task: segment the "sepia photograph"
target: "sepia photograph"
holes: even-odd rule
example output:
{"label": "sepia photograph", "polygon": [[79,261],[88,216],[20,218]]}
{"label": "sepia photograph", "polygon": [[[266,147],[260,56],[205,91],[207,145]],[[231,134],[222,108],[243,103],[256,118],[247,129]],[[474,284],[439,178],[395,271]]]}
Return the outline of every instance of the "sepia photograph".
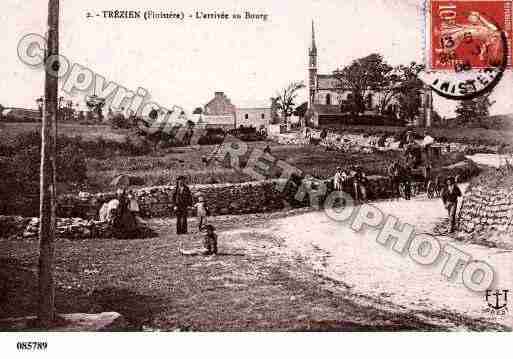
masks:
{"label": "sepia photograph", "polygon": [[0,15],[5,28],[0,37],[2,67],[0,83],[0,333],[0,357],[33,352],[60,357],[69,337],[81,343],[83,353],[101,347],[107,332],[131,348],[156,339],[155,345],[181,343],[193,351],[205,337],[209,341],[202,355],[225,357],[215,339],[240,342],[238,351],[266,350],[266,340],[288,340],[294,331],[296,343],[327,349],[327,345],[314,344],[313,336],[344,346],[354,338],[358,352],[373,335],[407,335],[425,345],[441,333],[454,333],[477,344],[468,333],[480,332],[502,340],[504,347],[513,328],[513,219],[513,49],[512,0],[362,0],[260,1],[240,0],[138,1],[3,0]]}

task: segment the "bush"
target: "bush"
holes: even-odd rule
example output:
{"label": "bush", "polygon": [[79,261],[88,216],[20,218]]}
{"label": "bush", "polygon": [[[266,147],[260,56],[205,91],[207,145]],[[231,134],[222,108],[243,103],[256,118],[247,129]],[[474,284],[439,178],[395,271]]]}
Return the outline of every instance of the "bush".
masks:
{"label": "bush", "polygon": [[[126,137],[124,141],[120,142],[113,140],[106,140],[102,138],[92,141],[83,140],[80,136],[70,137],[62,135],[57,138],[57,148],[59,152],[65,150],[80,149],[83,155],[88,158],[108,158],[115,155],[142,156],[149,154],[152,150],[152,144],[145,138],[134,135]],[[29,148],[39,149],[41,145],[41,137],[38,131],[24,133],[19,135],[8,143],[2,143],[0,146],[0,156],[13,157]]]}
{"label": "bush", "polygon": [[[0,163],[0,168],[2,175],[0,178],[0,202],[2,205],[0,209],[0,213],[25,215],[32,216],[37,215],[39,207],[39,189],[41,148],[40,139],[37,143],[34,136],[25,136],[16,139],[19,146],[14,153],[9,159]],[[56,163],[57,166],[56,175],[58,183],[67,185],[82,184],[87,180],[87,168],[85,152],[76,144],[69,143],[64,146],[62,144],[58,147],[58,151]]]}
{"label": "bush", "polygon": [[57,174],[57,179],[59,182],[84,183],[87,178],[87,170],[86,157],[84,151],[80,147],[72,145],[68,145],[59,152],[57,165],[58,169]]}

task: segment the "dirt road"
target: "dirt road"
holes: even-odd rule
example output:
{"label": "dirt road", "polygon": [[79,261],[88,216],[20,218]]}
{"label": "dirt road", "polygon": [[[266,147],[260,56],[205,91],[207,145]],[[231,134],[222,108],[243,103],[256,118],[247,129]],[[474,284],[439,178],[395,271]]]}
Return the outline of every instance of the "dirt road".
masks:
{"label": "dirt road", "polygon": [[[385,310],[403,314],[414,315],[425,321],[430,320],[437,325],[446,325],[449,330],[459,330],[468,328],[458,318],[462,316],[495,324],[503,325],[510,329],[513,327],[513,316],[509,312],[505,317],[493,318],[483,311],[488,307],[484,294],[472,292],[464,286],[461,276],[461,269],[455,279],[449,280],[440,273],[446,259],[439,260],[434,266],[422,266],[413,261],[409,256],[402,256],[391,249],[376,242],[377,230],[354,232],[347,223],[338,223],[329,218],[322,212],[313,212],[274,220],[264,226],[246,231],[255,235],[278,235],[285,243],[275,255],[286,257],[302,257],[324,277],[339,283],[339,289],[359,301],[368,301],[371,306],[381,306]],[[440,199],[430,200],[423,196],[409,201],[404,200],[379,202],[375,205],[384,213],[394,215],[402,221],[414,225],[417,233],[433,233],[433,227],[446,215]],[[490,248],[482,246],[458,242],[448,236],[438,236],[441,243],[448,243],[466,253],[471,255],[473,259],[486,261],[494,268],[496,275],[495,288],[506,289],[513,289],[513,251]],[[239,236],[242,231],[234,231],[231,236]]]}

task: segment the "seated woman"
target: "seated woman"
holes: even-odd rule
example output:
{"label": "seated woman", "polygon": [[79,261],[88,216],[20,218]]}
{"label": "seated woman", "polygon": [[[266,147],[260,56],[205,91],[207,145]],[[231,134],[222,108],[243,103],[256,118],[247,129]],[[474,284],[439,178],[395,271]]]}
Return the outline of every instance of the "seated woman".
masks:
{"label": "seated woman", "polygon": [[126,190],[121,190],[121,189],[117,191],[117,200],[119,201],[119,205],[116,212],[116,215],[113,219],[112,224],[116,238],[133,238],[139,234],[139,229],[137,221],[134,215],[130,209],[130,202]]}

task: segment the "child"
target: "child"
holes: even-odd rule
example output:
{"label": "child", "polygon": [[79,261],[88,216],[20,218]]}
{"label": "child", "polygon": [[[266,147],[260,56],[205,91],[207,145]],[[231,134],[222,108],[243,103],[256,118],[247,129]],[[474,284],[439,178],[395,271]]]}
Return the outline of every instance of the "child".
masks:
{"label": "child", "polygon": [[215,227],[212,225],[207,225],[205,226],[206,232],[204,239],[204,246],[206,251],[205,253],[206,255],[210,255],[217,254],[218,250],[217,245],[217,235],[215,232]]}
{"label": "child", "polygon": [[187,256],[208,255],[214,255],[218,253],[217,244],[217,235],[215,232],[215,227],[211,225],[207,225],[204,227],[206,231],[204,238],[203,244],[204,248],[200,249],[193,249],[189,250],[181,249],[178,251],[183,255]]}
{"label": "child", "polygon": [[208,209],[206,206],[203,196],[199,196],[198,201],[194,206],[197,212],[198,222],[198,228],[200,232],[207,223]]}

